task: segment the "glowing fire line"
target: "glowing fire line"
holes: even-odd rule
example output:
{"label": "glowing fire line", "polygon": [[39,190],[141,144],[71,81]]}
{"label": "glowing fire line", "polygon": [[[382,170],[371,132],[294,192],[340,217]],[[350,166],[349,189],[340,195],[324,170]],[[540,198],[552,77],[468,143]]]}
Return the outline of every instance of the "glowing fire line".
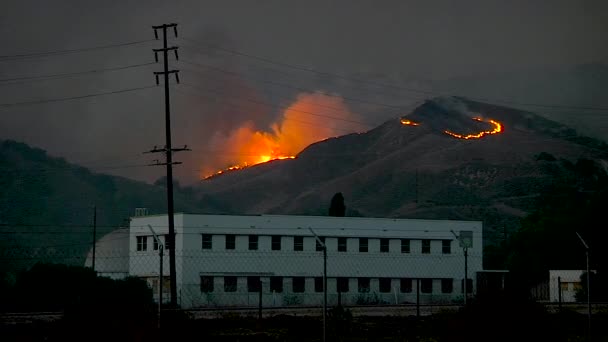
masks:
{"label": "glowing fire line", "polygon": [[486,122],[490,123],[494,125],[494,129],[489,131],[483,131],[476,134],[472,134],[464,135],[451,132],[447,130],[443,132],[447,134],[456,138],[468,140],[469,139],[476,139],[481,138],[486,135],[496,134],[502,132],[502,125],[498,122],[494,120],[490,119],[485,121],[481,118],[477,117],[473,117],[472,119],[479,122]]}
{"label": "glowing fire line", "polygon": [[[481,138],[486,135],[496,134],[503,131],[503,127],[500,123],[495,120],[490,119],[486,120],[479,117],[473,117],[472,119],[479,122],[486,122],[494,125],[494,129],[488,131],[484,131],[474,134],[470,134],[466,135],[460,134],[455,133],[448,130],[444,130],[444,133],[456,138],[468,140],[469,139],[477,139]],[[403,125],[417,126],[420,124],[410,120],[401,118],[400,121]]]}
{"label": "glowing fire line", "polygon": [[248,164],[250,163],[245,163],[238,165],[234,165],[226,168],[222,170],[216,171],[215,173],[208,175],[203,178],[205,180],[221,175],[227,172],[239,170],[247,168],[254,165],[257,165],[276,160],[295,159],[295,156],[279,156],[275,157],[266,155],[264,156],[260,156],[260,162],[254,163]]}
{"label": "glowing fire line", "polygon": [[418,126],[420,124],[407,119],[401,119],[400,122],[404,125]]}

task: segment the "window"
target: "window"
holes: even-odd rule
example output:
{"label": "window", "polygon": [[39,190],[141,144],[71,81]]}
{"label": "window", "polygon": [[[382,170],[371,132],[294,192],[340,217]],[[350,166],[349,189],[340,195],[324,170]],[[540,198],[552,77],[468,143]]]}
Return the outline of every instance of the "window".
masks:
{"label": "window", "polygon": [[433,283],[432,279],[428,279],[428,278],[426,279],[420,279],[420,292],[425,293],[432,293],[432,283]]}
{"label": "window", "polygon": [[346,252],[347,250],[347,238],[341,237],[339,238],[338,239],[338,251],[341,252]]}
{"label": "window", "polygon": [[403,293],[411,293],[412,291],[412,279],[410,278],[404,278],[400,279],[400,292]]}
{"label": "window", "polygon": [[303,237],[301,236],[295,236],[294,239],[294,251],[303,251]]}
{"label": "window", "polygon": [[379,292],[383,293],[387,293],[391,292],[391,278],[379,278]]}
{"label": "window", "polygon": [[[323,247],[316,238],[315,240],[316,246],[316,251],[323,251]],[[325,244],[325,237],[319,237],[319,241],[320,239],[322,243]]]}
{"label": "window", "polygon": [[370,291],[370,278],[358,278],[358,292],[363,293],[371,292]]}
{"label": "window", "polygon": [[258,248],[258,236],[256,235],[249,235],[249,250],[257,250]]}
{"label": "window", "polygon": [[237,277],[235,276],[225,276],[224,279],[224,292],[236,292],[237,288]]}
{"label": "window", "polygon": [[[467,279],[467,294],[471,294],[473,289],[473,282],[471,278]],[[461,279],[461,292],[464,293],[463,279],[462,281]]]}
{"label": "window", "polygon": [[315,277],[314,280],[315,292],[323,292],[324,285],[323,278],[324,277]]}
{"label": "window", "polygon": [[384,239],[380,239],[380,252],[385,252],[383,253],[389,252],[389,244],[390,240],[386,238],[382,238]]}
{"label": "window", "polygon": [[422,248],[421,252],[424,254],[429,254],[431,251],[431,240],[427,239],[423,239],[425,240],[422,240]]}
{"label": "window", "polygon": [[260,292],[261,290],[261,284],[260,277],[258,276],[248,276],[247,278],[247,282],[248,292]]}
{"label": "window", "polygon": [[163,246],[165,250],[167,250],[171,249],[171,246],[169,242],[169,234],[165,234],[164,237],[164,246]]}
{"label": "window", "polygon": [[153,236],[152,238],[153,242],[153,250],[155,250],[155,251],[159,249],[159,245],[157,239],[156,240]]}
{"label": "window", "polygon": [[451,254],[451,240],[442,240],[442,253],[445,254]]}
{"label": "window", "polygon": [[274,250],[281,250],[281,236],[272,236],[271,239],[271,249]]}
{"label": "window", "polygon": [[410,253],[410,240],[408,239],[402,239],[401,242],[401,253]]}
{"label": "window", "polygon": [[301,293],[305,291],[305,278],[303,277],[294,277],[293,279],[292,277],[292,282],[293,292],[296,293]]}
{"label": "window", "polygon": [[146,251],[147,249],[147,236],[138,236],[136,237],[137,245],[137,251]]}
{"label": "window", "polygon": [[447,278],[449,279],[441,279],[441,289],[442,293],[452,293],[453,291],[453,279],[451,278]]}
{"label": "window", "polygon": [[283,277],[277,276],[272,276],[274,277],[270,277],[270,291],[279,293],[283,292]]}
{"label": "window", "polygon": [[210,234],[202,234],[202,249],[212,249],[212,235]]}
{"label": "window", "polygon": [[226,235],[225,238],[225,249],[228,250],[234,250],[235,248],[236,243],[235,242],[235,235]]}
{"label": "window", "polygon": [[200,284],[201,292],[206,293],[208,293],[213,292],[214,288],[214,277],[212,276],[201,276],[200,279],[201,283]]}
{"label": "window", "polygon": [[359,252],[368,252],[368,239],[366,238],[359,238]]}
{"label": "window", "polygon": [[337,292],[342,292],[340,293],[349,292],[349,278],[343,277],[339,277],[341,278],[337,278]]}

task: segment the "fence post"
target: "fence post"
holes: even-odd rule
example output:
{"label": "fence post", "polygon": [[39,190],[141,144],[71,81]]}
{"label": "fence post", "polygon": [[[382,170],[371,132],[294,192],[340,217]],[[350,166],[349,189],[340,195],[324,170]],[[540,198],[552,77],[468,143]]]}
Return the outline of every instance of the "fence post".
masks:
{"label": "fence post", "polygon": [[260,278],[259,285],[259,299],[258,316],[259,320],[262,320],[262,282]]}
{"label": "fence post", "polygon": [[418,277],[416,280],[416,314],[419,319],[420,316],[420,280]]}
{"label": "fence post", "polygon": [[558,276],[558,300],[559,310],[561,313],[562,309],[562,291],[561,282],[561,278],[562,277]]}

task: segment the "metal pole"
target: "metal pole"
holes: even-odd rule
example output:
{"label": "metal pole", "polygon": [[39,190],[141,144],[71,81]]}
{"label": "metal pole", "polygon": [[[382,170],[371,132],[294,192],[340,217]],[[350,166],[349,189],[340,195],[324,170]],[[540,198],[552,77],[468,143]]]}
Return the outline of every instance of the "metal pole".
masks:
{"label": "metal pole", "polygon": [[562,309],[562,298],[561,281],[561,277],[558,276],[558,296],[559,310],[561,313]]}
{"label": "metal pole", "polygon": [[92,257],[92,268],[94,272],[95,270],[96,248],[96,206],[94,206],[93,221],[93,242]]}
{"label": "metal pole", "polygon": [[159,275],[158,296],[158,327],[160,330],[161,322],[161,310],[163,298],[163,249],[163,245],[159,245]]}
{"label": "metal pole", "polygon": [[[323,341],[326,342],[326,325],[327,303],[327,247],[325,242],[321,240],[321,238],[317,235],[313,229],[309,227],[309,229],[314,236],[318,244],[322,247],[323,251],[324,264],[323,269],[323,289],[324,293],[323,310]],[[338,294],[338,306],[341,302],[340,292]]]}
{"label": "metal pole", "polygon": [[258,317],[261,322],[262,318],[262,282],[260,278],[259,285],[259,302],[258,313]]}
{"label": "metal pole", "polygon": [[587,300],[588,322],[588,341],[591,341],[591,314],[590,293],[590,276],[589,255],[589,251],[587,247],[586,252],[586,263],[587,275],[586,274],[587,281]]}
{"label": "metal pole", "polygon": [[326,245],[324,246],[323,247],[324,265],[323,284],[324,295],[323,310],[323,341],[325,342],[326,340],[326,326],[327,304],[327,249]]}
{"label": "metal pole", "polygon": [[587,277],[586,275],[587,283],[587,300],[588,322],[588,341],[592,340],[591,339],[591,315],[590,292],[590,277],[589,254],[589,247],[582,237],[580,235],[578,232],[575,232],[577,236],[582,243],[585,249],[586,255],[586,263]]}
{"label": "metal pole", "polygon": [[420,316],[420,279],[417,278],[416,281],[416,314],[419,319]]}
{"label": "metal pole", "polygon": [[468,300],[468,248],[464,247],[465,268],[464,291],[464,306],[466,307]]}

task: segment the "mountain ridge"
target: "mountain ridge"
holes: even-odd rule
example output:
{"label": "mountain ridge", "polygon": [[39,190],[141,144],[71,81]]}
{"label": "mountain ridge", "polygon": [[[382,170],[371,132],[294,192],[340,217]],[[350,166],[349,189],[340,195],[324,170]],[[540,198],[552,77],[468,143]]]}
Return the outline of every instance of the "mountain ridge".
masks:
{"label": "mountain ridge", "polygon": [[[580,136],[571,128],[527,111],[473,101],[460,97],[431,99],[403,117],[420,124],[416,126],[404,125],[394,118],[365,133],[356,133],[329,139],[310,145],[293,160],[275,161],[230,173],[200,183],[195,189],[199,196],[199,207],[211,212],[258,214],[264,213],[325,215],[330,197],[336,192],[343,192],[347,202],[347,215],[376,217],[481,219],[494,229],[507,224],[510,230],[517,230],[519,220],[532,210],[534,199],[548,187],[557,175],[553,173],[551,163],[537,159],[542,152],[554,155],[559,159],[574,161],[581,158],[606,159],[608,149],[603,142]],[[444,132],[448,129],[465,135],[492,128],[492,124],[471,120],[476,116],[496,120],[503,125],[502,132],[468,140],[454,138]],[[206,205],[205,201],[213,201],[213,206]]]}

